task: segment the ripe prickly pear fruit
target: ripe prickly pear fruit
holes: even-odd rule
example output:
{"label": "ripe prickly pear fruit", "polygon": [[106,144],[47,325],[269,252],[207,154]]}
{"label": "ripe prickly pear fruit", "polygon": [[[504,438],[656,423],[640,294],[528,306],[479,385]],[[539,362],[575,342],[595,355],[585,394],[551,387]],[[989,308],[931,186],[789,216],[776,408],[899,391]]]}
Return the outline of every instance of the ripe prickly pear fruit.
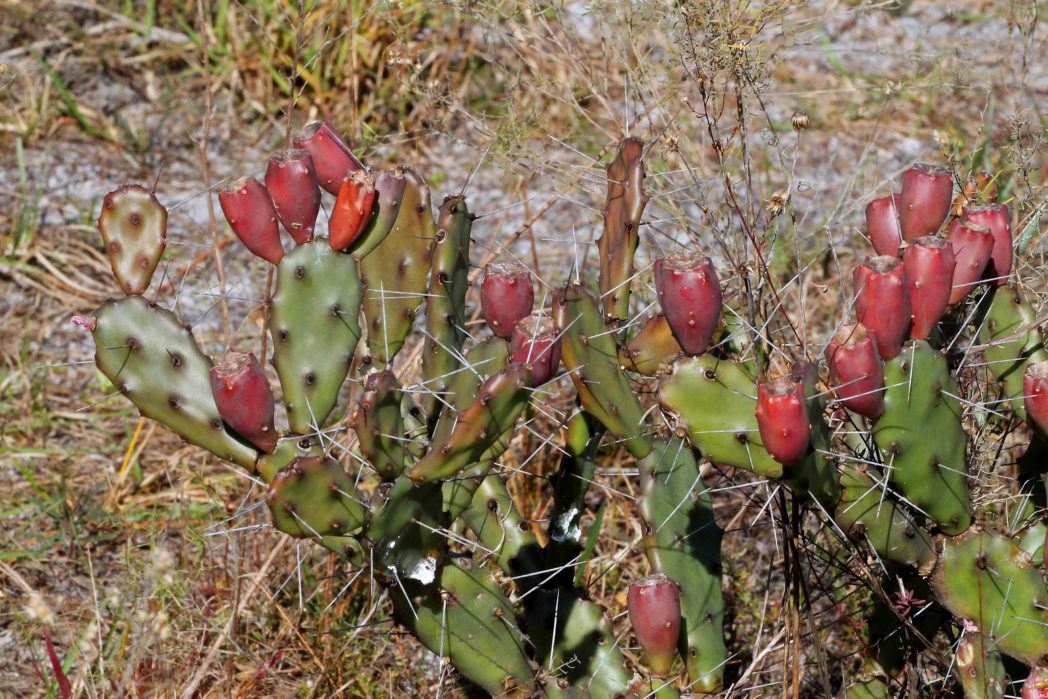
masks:
{"label": "ripe prickly pear fruit", "polygon": [[670,672],[680,632],[681,619],[680,586],[674,580],[662,573],[656,573],[631,583],[627,597],[627,604],[630,621],[638,641],[645,654],[650,669],[655,675],[666,676]]}
{"label": "ripe prickly pear fruit", "polygon": [[761,438],[765,448],[776,461],[785,464],[791,464],[800,460],[807,452],[810,439],[811,426],[806,405],[803,384],[792,377],[786,376],[770,380],[758,386],[758,399],[755,413]]}
{"label": "ripe prickly pear fruit", "polygon": [[899,219],[903,240],[908,242],[917,237],[936,234],[949,213],[952,201],[953,181],[950,171],[943,167],[922,163],[918,163],[905,173],[900,195]]}
{"label": "ripe prickly pear fruit", "polygon": [[314,164],[310,153],[303,149],[280,150],[270,158],[265,177],[265,183],[281,223],[295,241],[301,244],[311,240],[320,205],[320,193]]}
{"label": "ripe prickly pear fruit", "polygon": [[312,158],[319,186],[331,194],[338,195],[343,180],[349,173],[363,169],[363,165],[354,155],[345,141],[333,126],[327,121],[309,123],[293,140],[294,147],[308,151]]}
{"label": "ripe prickly pear fruit", "polygon": [[150,191],[139,185],[124,185],[105,196],[97,224],[101,234],[114,276],[124,292],[129,295],[142,295],[148,287],[153,274],[166,246],[166,233],[167,211]]}
{"label": "ripe prickly pear fruit", "polygon": [[373,216],[376,195],[375,174],[360,168],[348,174],[342,182],[329,222],[329,243],[332,249],[338,251],[347,249],[360,235]]}
{"label": "ripe prickly pear fruit", "polygon": [[983,273],[983,279],[996,286],[1005,285],[1011,272],[1013,252],[1009,208],[1001,203],[981,206],[971,206],[964,209],[962,218],[976,225],[986,227],[994,238],[990,259]]}
{"label": "ripe prickly pear fruit", "polygon": [[854,272],[854,282],[857,294],[855,305],[857,319],[874,335],[880,356],[887,361],[899,354],[910,325],[911,309],[908,283],[904,265],[898,258],[889,256],[868,257]]}
{"label": "ripe prickly pear fruit", "polygon": [[549,316],[544,316],[539,312],[533,312],[513,326],[510,349],[510,361],[524,365],[531,370],[531,386],[538,386],[547,382],[555,375],[560,362],[562,341],[560,329]]}
{"label": "ripe prickly pear fruit", "polygon": [[1033,667],[1023,685],[1021,695],[1021,699],[1048,699],[1048,667]]}
{"label": "ripe prickly pear fruit", "polygon": [[266,453],[276,447],[277,437],[274,425],[274,398],[263,369],[253,353],[226,352],[210,370],[210,382],[216,405],[223,420],[238,434]]}
{"label": "ripe prickly pear fruit", "polygon": [[497,263],[487,265],[481,287],[481,301],[482,313],[488,325],[497,336],[507,339],[511,337],[516,323],[528,316],[531,312],[534,300],[534,294],[529,271],[522,265],[515,263]]}
{"label": "ripe prickly pear fruit", "polygon": [[1048,431],[1048,360],[1029,364],[1025,370],[1023,385],[1024,405],[1029,416],[1042,430]]}
{"label": "ripe prickly pear fruit", "polygon": [[692,253],[682,252],[654,261],[655,283],[659,301],[664,315],[683,350],[689,354],[696,355],[702,354],[709,346],[719,321],[722,300],[719,282],[715,269],[709,257],[699,252]]}
{"label": "ripe prickly pear fruit", "polygon": [[983,277],[994,247],[994,238],[987,227],[956,218],[950,225],[948,239],[956,260],[949,305],[954,305],[961,301]]}
{"label": "ripe prickly pear fruit", "polygon": [[865,210],[865,215],[868,235],[874,248],[878,255],[897,255],[898,249],[902,243],[902,235],[899,222],[900,194],[896,193],[870,201]]}
{"label": "ripe prickly pear fruit", "polygon": [[952,289],[952,282],[956,261],[951,247],[946,239],[930,236],[914,238],[904,252],[903,259],[909,290],[909,296],[912,316],[909,331],[910,337],[917,339],[927,339],[947,308]]}
{"label": "ripe prickly pear fruit", "polygon": [[218,199],[224,215],[234,233],[252,253],[273,264],[278,264],[284,255],[279,236],[279,227],[275,209],[266,187],[255,178],[240,177],[218,192]]}
{"label": "ripe prickly pear fruit", "polygon": [[872,419],[880,417],[884,411],[884,374],[874,337],[862,323],[843,325],[827,346],[826,355],[836,398],[851,411]]}

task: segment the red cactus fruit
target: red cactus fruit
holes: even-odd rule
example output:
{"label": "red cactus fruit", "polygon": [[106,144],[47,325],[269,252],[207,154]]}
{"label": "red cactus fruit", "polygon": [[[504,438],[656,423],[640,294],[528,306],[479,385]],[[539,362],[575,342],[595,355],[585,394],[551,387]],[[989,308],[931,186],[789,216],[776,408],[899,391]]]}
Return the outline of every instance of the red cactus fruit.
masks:
{"label": "red cactus fruit", "polygon": [[534,300],[534,292],[529,271],[522,265],[515,263],[497,263],[487,265],[481,287],[481,301],[482,313],[488,325],[497,336],[507,339],[511,337],[515,324],[526,317],[531,313]]}
{"label": "red cactus fruit", "polygon": [[224,215],[234,233],[252,253],[273,264],[278,264],[284,255],[279,236],[279,228],[275,209],[267,189],[256,178],[240,177],[218,192],[219,202]]}
{"label": "red cactus fruit", "polygon": [[791,464],[800,460],[807,452],[809,444],[811,428],[806,405],[803,384],[792,377],[787,376],[770,380],[758,386],[758,399],[755,413],[761,438],[765,448],[774,459],[784,464]]}
{"label": "red cactus fruit", "polygon": [[1048,430],[1048,361],[1042,361],[1028,365],[1024,377],[1023,385],[1024,403],[1029,418],[1043,430]]}
{"label": "red cactus fruit", "polygon": [[362,170],[363,166],[351,151],[348,145],[333,126],[327,121],[309,123],[293,140],[295,147],[309,151],[313,160],[319,186],[332,194],[338,195],[344,177],[353,171]]}
{"label": "red cactus fruit", "polygon": [[531,371],[531,386],[538,386],[546,383],[555,375],[560,362],[562,341],[560,329],[548,315],[544,316],[537,310],[515,324],[511,335],[510,361],[526,365]]}
{"label": "red cactus fruit", "polygon": [[682,349],[689,354],[696,355],[702,354],[709,346],[717,326],[721,312],[722,296],[716,271],[709,257],[699,252],[681,252],[655,261],[654,266],[655,283],[658,297],[663,313]]}
{"label": "red cactus fruit", "polygon": [[662,573],[656,573],[631,583],[627,597],[627,604],[630,621],[638,641],[645,654],[650,670],[656,675],[667,676],[670,672],[680,632],[681,621],[680,586],[674,580]]}
{"label": "red cactus fruit", "polygon": [[338,192],[338,196],[329,220],[329,244],[333,250],[340,251],[349,247],[358,238],[373,216],[376,193],[375,185],[376,179],[374,174],[369,171],[361,169],[353,171],[345,177]]}
{"label": "red cactus fruit", "polygon": [[896,256],[902,243],[902,235],[899,223],[900,194],[896,193],[891,195],[873,200],[867,205],[865,212],[867,231],[873,246],[878,255],[887,255]]}
{"label": "red cactus fruit", "polygon": [[263,369],[254,355],[250,353],[226,352],[210,371],[210,381],[215,402],[222,419],[237,433],[265,452],[272,451],[276,444],[277,437],[274,425],[274,399]]}
{"label": "red cactus fruit", "polygon": [[962,218],[976,225],[986,227],[990,232],[994,240],[989,262],[983,273],[983,279],[994,285],[999,286],[1006,284],[1011,271],[1013,252],[1009,208],[1002,204],[991,204],[989,205],[965,207]]}
{"label": "red cactus fruit", "polygon": [[1033,667],[1023,685],[1021,695],[1021,699],[1048,699],[1048,667]]}
{"label": "red cactus fruit", "polygon": [[911,337],[917,339],[927,339],[947,308],[952,289],[952,283],[956,260],[948,240],[932,236],[923,236],[914,239],[903,253],[905,272],[909,288],[909,296],[912,315],[909,332]]}
{"label": "red cactus fruit", "polygon": [[910,325],[911,313],[909,287],[904,266],[899,258],[888,256],[868,257],[854,272],[854,282],[857,293],[855,307],[857,319],[874,335],[880,356],[887,361],[901,353],[902,345]]}
{"label": "red cactus fruit", "polygon": [[983,277],[991,256],[994,244],[994,239],[988,228],[960,219],[955,219],[950,225],[948,239],[956,260],[949,305],[955,305],[961,301]]}
{"label": "red cactus fruit", "polygon": [[280,222],[297,243],[304,243],[311,240],[320,205],[320,192],[314,165],[310,153],[303,149],[278,150],[269,161],[265,177],[265,182]]}
{"label": "red cactus fruit", "polygon": [[862,323],[843,325],[827,346],[826,355],[836,398],[851,411],[872,419],[880,417],[884,411],[884,374],[874,337]]}
{"label": "red cactus fruit", "polygon": [[952,201],[953,181],[950,171],[943,167],[919,163],[905,173],[900,195],[899,219],[903,240],[908,242],[917,237],[936,234],[949,213]]}

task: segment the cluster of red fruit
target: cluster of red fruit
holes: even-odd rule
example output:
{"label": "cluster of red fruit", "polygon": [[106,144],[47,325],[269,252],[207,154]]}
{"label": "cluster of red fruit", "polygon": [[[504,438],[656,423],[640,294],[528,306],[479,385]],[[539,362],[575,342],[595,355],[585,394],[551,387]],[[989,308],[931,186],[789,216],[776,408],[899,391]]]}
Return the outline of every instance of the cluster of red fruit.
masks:
{"label": "cluster of red fruit", "polygon": [[[1012,237],[1008,207],[995,202],[997,191],[992,178],[984,172],[966,183],[960,195],[954,199],[952,175],[945,168],[919,163],[905,173],[901,192],[872,201],[866,209],[867,228],[877,255],[869,257],[854,271],[856,323],[845,324],[835,333],[826,350],[831,382],[838,400],[851,411],[875,420],[884,412],[884,378],[882,362],[898,356],[906,339],[928,339],[949,307],[960,303],[979,282],[1005,285],[1012,267]],[[656,288],[665,317],[682,349],[691,355],[706,351],[720,316],[721,295],[711,260],[699,253],[683,253],[655,262]],[[756,415],[762,441],[769,454],[782,463],[794,463],[806,454],[811,430],[802,384],[789,376],[759,385]],[[1033,365],[1026,377],[1026,406],[1034,421],[1048,426],[1048,366]],[[938,237],[948,219],[946,237]]]}
{"label": "cluster of red fruit", "polygon": [[280,240],[278,221],[297,244],[312,240],[321,202],[321,188],[337,197],[328,225],[329,242],[333,250],[345,250],[357,239],[372,217],[377,177],[363,166],[337,131],[327,122],[313,122],[293,139],[294,148],[277,152],[268,162],[264,185],[253,177],[240,177],[219,192],[219,203],[233,231],[251,252],[273,264],[279,263],[285,253]]}

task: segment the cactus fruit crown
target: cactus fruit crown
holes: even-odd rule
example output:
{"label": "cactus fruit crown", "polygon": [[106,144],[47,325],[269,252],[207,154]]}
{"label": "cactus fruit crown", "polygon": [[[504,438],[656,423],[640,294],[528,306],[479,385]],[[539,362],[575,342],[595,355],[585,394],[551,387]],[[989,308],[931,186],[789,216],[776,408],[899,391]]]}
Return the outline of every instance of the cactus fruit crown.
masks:
{"label": "cactus fruit crown", "polygon": [[[1014,511],[1015,530],[975,527],[969,471],[975,471],[960,383],[971,379],[941,350],[943,329],[975,317],[995,381],[987,388],[1021,420],[1048,398],[1048,361],[1032,309],[1016,291],[992,288],[969,309],[926,308],[929,339],[905,340],[910,323],[904,259],[898,259],[891,219],[878,220],[872,203],[867,220],[886,226],[889,254],[869,257],[857,271],[860,323],[842,325],[828,345],[829,384],[838,402],[827,408],[815,365],[798,365],[796,374],[762,382],[767,363],[733,338],[714,258],[696,250],[669,254],[652,265],[662,313],[637,326],[628,322],[640,217],[645,206],[643,142],[628,138],[610,162],[596,298],[585,284],[568,284],[554,292],[551,307],[535,309],[530,271],[515,263],[488,264],[481,290],[482,310],[495,336],[467,342],[471,215],[462,196],[445,198],[434,219],[427,183],[414,170],[367,171],[332,126],[313,123],[271,161],[265,184],[240,177],[219,195],[232,228],[254,253],[276,267],[276,287],[268,306],[275,369],[289,432],[275,434],[270,377],[253,355],[228,353],[215,365],[173,313],[141,299],[166,241],[166,211],[145,187],[125,186],[107,195],[98,224],[125,299],[105,301],[91,319],[73,319],[93,333],[98,368],[142,411],[194,443],[262,477],[274,527],[294,537],[311,540],[357,566],[369,560],[379,581],[389,585],[397,619],[426,646],[445,655],[466,678],[495,695],[637,696],[632,673],[608,619],[574,583],[573,569],[584,549],[579,521],[588,484],[620,443],[639,468],[636,511],[644,521],[644,549],[654,574],[631,584],[628,613],[652,672],[670,674],[679,650],[685,686],[707,693],[721,689],[726,660],[719,529],[703,475],[711,462],[778,480],[800,501],[813,498],[839,531],[929,587],[941,605],[977,628],[989,644],[968,640],[958,659],[963,669],[999,667],[979,653],[986,645],[1029,665],[1048,662],[1048,588],[1032,557],[1043,560],[1044,527],[1034,507]],[[580,406],[567,417],[547,538],[516,507],[500,463],[538,394],[530,386],[555,378],[562,362]],[[946,169],[919,163],[905,176],[899,216],[909,245],[941,250],[958,244],[939,236],[953,192],[944,189]],[[338,196],[342,243],[312,237],[321,189]],[[421,375],[394,360],[421,323]],[[968,291],[985,281],[984,270],[962,269],[960,253],[952,279],[931,280]],[[332,434],[348,426],[356,440],[332,450]],[[275,215],[295,241],[286,255],[278,235]],[[829,414],[853,426],[840,435],[828,429]],[[951,219],[949,229],[988,230],[967,220]],[[473,558],[440,532],[472,544]],[[1044,432],[1033,424],[1034,446],[1044,444]],[[1024,483],[1042,477],[1030,468]],[[659,696],[678,696],[669,685]]]}

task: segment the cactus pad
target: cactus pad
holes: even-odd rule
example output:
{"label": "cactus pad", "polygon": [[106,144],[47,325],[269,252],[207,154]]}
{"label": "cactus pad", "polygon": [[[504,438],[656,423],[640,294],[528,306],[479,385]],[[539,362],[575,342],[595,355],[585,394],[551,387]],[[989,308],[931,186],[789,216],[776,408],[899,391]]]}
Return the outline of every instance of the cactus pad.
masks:
{"label": "cactus pad", "polygon": [[361,396],[353,420],[353,427],[357,435],[361,454],[382,477],[389,479],[396,478],[403,470],[405,462],[404,420],[401,410],[402,401],[400,387],[391,370],[371,374],[366,379],[364,392]]}
{"label": "cactus pad", "polygon": [[[692,445],[712,461],[748,470],[766,478],[780,478],[784,468],[768,454],[761,443],[755,413],[757,399],[755,381],[740,363],[720,360],[706,355],[679,359],[660,380],[659,399],[663,406],[676,414],[687,431]],[[716,410],[710,410],[708,406],[716,406]]]}
{"label": "cactus pad", "polygon": [[487,380],[470,406],[458,414],[458,419],[450,436],[438,447],[436,441],[428,454],[410,469],[410,476],[416,484],[451,476],[478,460],[495,445],[505,445],[504,439],[509,436],[518,417],[527,405],[530,396],[526,388],[531,373],[521,365],[511,364],[508,368]]}
{"label": "cactus pad", "polygon": [[403,345],[425,293],[430,265],[430,249],[435,231],[428,186],[415,170],[405,170],[404,175],[406,184],[398,212],[390,231],[381,244],[359,262],[360,278],[366,290],[362,304],[367,326],[367,343],[369,356],[388,364]]}
{"label": "cactus pad", "polygon": [[258,453],[253,446],[235,436],[225,428],[211,391],[210,376],[211,361],[200,349],[189,330],[169,311],[148,303],[139,296],[130,296],[118,301],[108,300],[95,312],[96,322],[92,333],[96,348],[95,362],[104,375],[137,406],[142,415],[162,422],[189,442],[248,469],[253,468]]}
{"label": "cactus pad", "polygon": [[999,393],[1015,413],[1025,420],[1027,416],[1023,398],[1023,377],[1029,364],[1048,359],[1042,336],[1036,325],[1039,318],[1020,291],[1010,288],[999,288],[984,296],[981,304],[983,316],[977,341],[980,345],[989,345],[983,349],[983,357],[990,371],[996,379]]}
{"label": "cactus pad", "polygon": [[644,171],[643,163],[644,145],[638,138],[627,138],[621,144],[616,158],[610,162],[607,168],[608,189],[604,211],[604,230],[597,242],[600,262],[599,286],[608,319],[621,319],[629,317],[630,278],[633,274],[635,252],[639,241],[639,229],[640,219],[648,199],[643,189]]}
{"label": "cactus pad", "polygon": [[147,289],[166,245],[167,210],[161,205],[152,192],[139,185],[125,185],[105,196],[97,224],[101,233],[114,276],[127,295],[140,295]]}
{"label": "cactus pad", "polygon": [[[436,394],[444,392],[460,362],[457,353],[461,350],[464,339],[465,298],[468,287],[470,233],[473,219],[462,197],[447,197],[441,205],[431,252],[431,269],[426,300],[426,333],[421,360],[424,380],[428,389]],[[435,423],[441,404],[436,395],[428,394],[422,400],[430,424]]]}
{"label": "cactus pad", "polygon": [[266,497],[276,528],[290,535],[301,538],[349,535],[357,531],[365,524],[367,511],[356,495],[353,482],[338,462],[324,456],[309,456],[295,458],[290,464],[276,472]]}
{"label": "cactus pad", "polygon": [[727,653],[722,633],[723,613],[720,548],[722,532],[714,519],[711,499],[700,477],[695,458],[690,448],[680,438],[666,442],[657,442],[651,454],[640,462],[640,496],[638,503],[644,522],[644,541],[647,557],[654,570],[671,576],[681,586],[681,650],[692,685],[697,691],[714,692],[721,687]]}
{"label": "cactus pad", "polygon": [[960,536],[947,539],[939,566],[933,575],[932,584],[941,603],[958,617],[972,621],[983,635],[996,644],[1000,651],[1030,665],[1048,664],[1048,589],[1041,573],[1032,563],[1029,554],[1022,551],[1009,539],[999,534],[974,528]]}
{"label": "cactus pad", "polygon": [[391,595],[401,621],[413,631],[427,648],[450,658],[457,670],[493,696],[530,696],[534,674],[525,652],[523,635],[518,628],[517,619],[512,607],[491,575],[478,565],[447,564],[441,569],[439,577],[440,595],[417,595],[410,602],[401,591]]}
{"label": "cactus pad", "polygon": [[601,315],[596,302],[580,285],[568,285],[556,293],[553,304],[553,319],[563,332],[562,359],[572,378],[584,408],[598,419],[613,434],[622,439],[629,452],[640,459],[651,451],[651,441],[645,433],[644,412],[619,363],[615,341]]}
{"label": "cactus pad", "polygon": [[885,366],[885,411],[874,425],[873,433],[883,461],[887,465],[891,481],[911,503],[937,522],[946,534],[957,534],[967,529],[971,521],[971,500],[966,471],[966,452],[967,436],[962,424],[962,410],[958,399],[959,389],[950,374],[945,357],[922,341],[915,341]]}
{"label": "cactus pad", "polygon": [[289,423],[293,431],[304,434],[316,431],[324,422],[336,404],[340,388],[346,377],[360,334],[358,319],[361,291],[356,262],[352,257],[331,251],[325,239],[304,244],[283,258],[277,269],[276,291],[273,298],[271,328],[274,344],[274,361],[284,394]]}
{"label": "cactus pad", "polygon": [[884,495],[884,483],[879,486],[867,473],[864,466],[843,462],[840,480],[842,498],[835,511],[835,520],[844,532],[861,540],[865,538],[879,555],[889,560],[912,565],[924,574],[929,573],[935,562],[935,552],[933,542],[926,533],[893,498]]}

